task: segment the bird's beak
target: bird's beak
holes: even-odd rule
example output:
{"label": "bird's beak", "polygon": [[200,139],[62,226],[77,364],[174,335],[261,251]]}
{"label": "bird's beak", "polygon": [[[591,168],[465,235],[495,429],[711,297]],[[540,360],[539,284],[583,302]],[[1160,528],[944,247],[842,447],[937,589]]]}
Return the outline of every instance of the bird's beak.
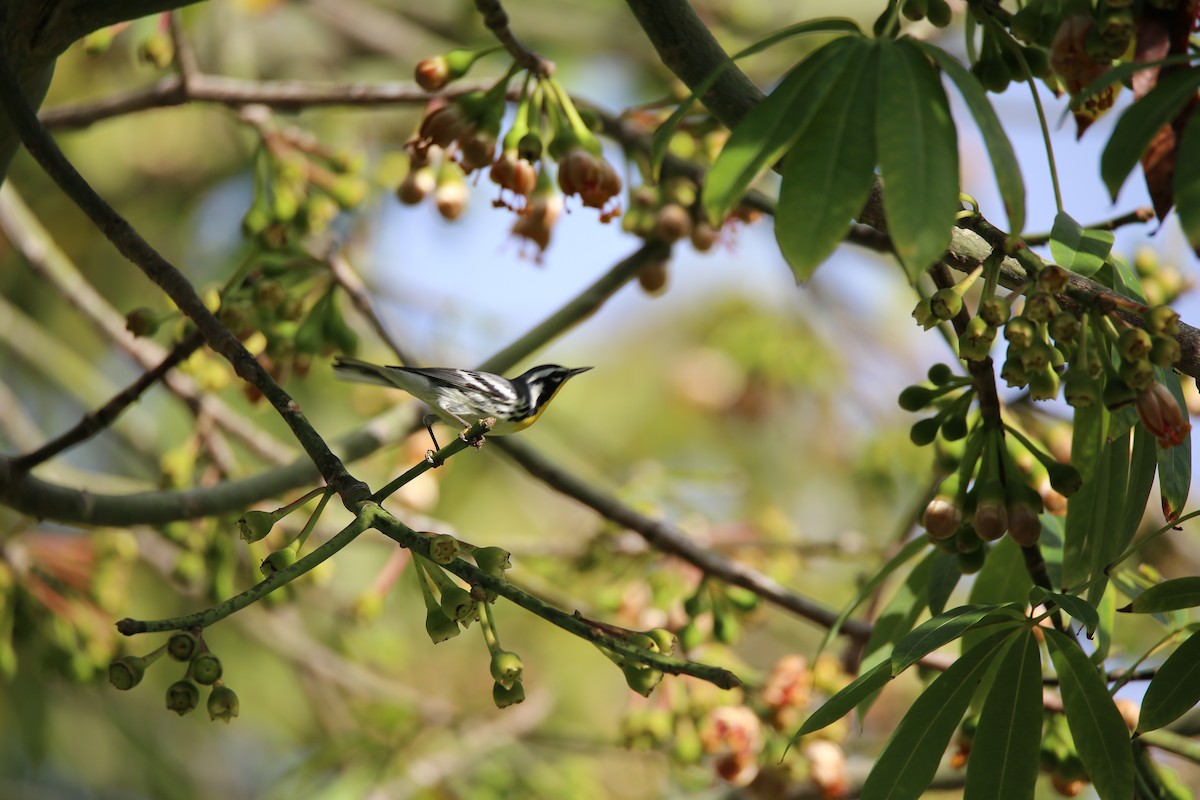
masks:
{"label": "bird's beak", "polygon": [[589,366],[585,367],[575,368],[571,369],[569,373],[569,377],[572,377],[593,369],[594,368]]}

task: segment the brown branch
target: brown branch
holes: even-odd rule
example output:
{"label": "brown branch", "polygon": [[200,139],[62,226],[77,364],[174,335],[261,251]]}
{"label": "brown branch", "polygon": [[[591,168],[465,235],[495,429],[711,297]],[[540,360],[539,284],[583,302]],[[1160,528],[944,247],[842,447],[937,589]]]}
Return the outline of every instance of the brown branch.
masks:
{"label": "brown branch", "polygon": [[287,423],[329,485],[337,491],[348,508],[355,509],[370,493],[367,486],[350,475],[301,412],[299,407],[234,336],[211,313],[185,276],[137,233],[131,225],[97,194],[66,158],[42,125],[23,94],[9,57],[8,45],[0,36],[0,102],[27,149],[47,173],[93,221],[118,250],[164,291],[195,324],[209,345],[229,361],[238,375],[258,388]]}
{"label": "brown branch", "polygon": [[485,25],[510,54],[518,65],[536,76],[545,77],[552,75],[555,69],[554,63],[544,58],[521,43],[512,31],[509,23],[509,19],[499,0],[475,0],[476,8],[482,16]]}
{"label": "brown branch", "polygon": [[33,451],[12,461],[13,468],[20,471],[27,471],[69,448],[85,441],[111,425],[126,408],[138,400],[145,391],[162,379],[166,373],[184,361],[203,345],[203,337],[195,331],[177,344],[160,364],[143,374],[132,384],[114,396],[106,403],[95,411],[85,414],[77,424],[59,436]]}
{"label": "brown branch", "polygon": [[[524,443],[511,439],[492,439],[492,444],[531,474],[555,490],[588,506],[606,518],[637,532],[652,546],[661,551],[678,557],[710,575],[728,583],[744,587],[769,602],[823,627],[829,628],[837,618],[838,614],[788,589],[762,573],[694,543],[684,531],[664,521],[646,517],[553,463]],[[857,620],[847,620],[842,627],[842,632],[856,638],[867,638],[871,627]]]}

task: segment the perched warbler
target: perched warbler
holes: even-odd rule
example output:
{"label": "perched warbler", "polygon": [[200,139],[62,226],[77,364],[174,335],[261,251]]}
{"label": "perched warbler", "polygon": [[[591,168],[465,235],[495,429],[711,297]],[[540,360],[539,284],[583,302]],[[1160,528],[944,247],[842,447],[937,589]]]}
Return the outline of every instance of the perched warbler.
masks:
{"label": "perched warbler", "polygon": [[451,425],[459,424],[467,428],[484,419],[495,418],[491,434],[503,435],[522,430],[535,422],[566,381],[592,367],[568,368],[555,365],[535,366],[512,380],[490,373],[451,368],[416,368],[396,366],[381,366],[351,358],[338,357],[332,367],[340,379],[400,388],[425,403],[432,411],[423,420],[436,449],[440,449],[431,425],[439,419]]}

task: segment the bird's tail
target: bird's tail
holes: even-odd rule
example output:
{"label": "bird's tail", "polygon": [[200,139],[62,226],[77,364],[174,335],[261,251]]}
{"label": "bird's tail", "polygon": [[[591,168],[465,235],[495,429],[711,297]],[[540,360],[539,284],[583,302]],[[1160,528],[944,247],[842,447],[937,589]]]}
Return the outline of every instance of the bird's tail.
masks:
{"label": "bird's tail", "polygon": [[396,380],[390,376],[390,368],[355,359],[344,357],[337,357],[333,365],[333,369],[338,378],[348,381],[388,386],[396,388],[397,384]]}

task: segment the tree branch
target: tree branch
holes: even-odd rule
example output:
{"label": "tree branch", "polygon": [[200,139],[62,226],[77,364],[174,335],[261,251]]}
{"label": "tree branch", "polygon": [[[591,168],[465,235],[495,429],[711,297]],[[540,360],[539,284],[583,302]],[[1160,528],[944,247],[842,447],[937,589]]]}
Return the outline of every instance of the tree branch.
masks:
{"label": "tree branch", "polygon": [[10,61],[7,43],[0,39],[0,102],[29,152],[120,251],[168,294],[179,308],[195,323],[209,345],[229,361],[238,375],[258,388],[287,423],[329,485],[337,491],[345,505],[352,510],[369,495],[368,486],[352,477],[300,411],[299,407],[234,336],[210,312],[185,276],[144,240],[133,227],[99,196],[68,161],[42,126],[23,95]]}

